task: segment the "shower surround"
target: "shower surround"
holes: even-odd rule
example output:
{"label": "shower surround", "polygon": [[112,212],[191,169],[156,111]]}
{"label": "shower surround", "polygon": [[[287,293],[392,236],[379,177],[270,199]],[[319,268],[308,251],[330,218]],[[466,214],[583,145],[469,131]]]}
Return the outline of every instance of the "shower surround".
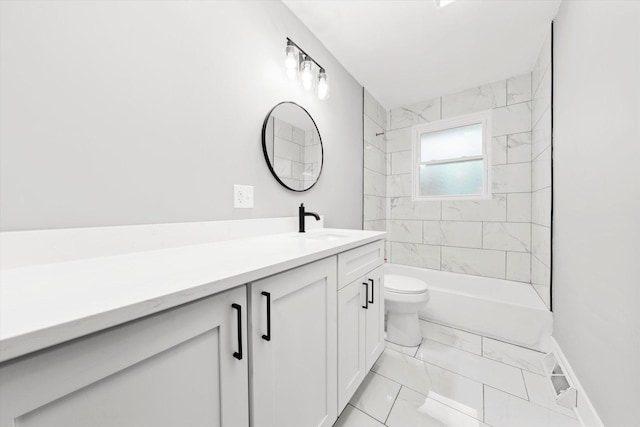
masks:
{"label": "shower surround", "polygon": [[[384,109],[365,89],[364,100],[364,229],[387,231],[386,256],[393,263],[459,273],[532,283],[544,302],[549,306],[550,178],[550,120],[550,84],[546,84],[545,65],[550,54],[545,43],[533,72],[431,99],[384,113]],[[411,126],[492,109],[491,168],[491,199],[446,201],[413,202],[411,195]]]}

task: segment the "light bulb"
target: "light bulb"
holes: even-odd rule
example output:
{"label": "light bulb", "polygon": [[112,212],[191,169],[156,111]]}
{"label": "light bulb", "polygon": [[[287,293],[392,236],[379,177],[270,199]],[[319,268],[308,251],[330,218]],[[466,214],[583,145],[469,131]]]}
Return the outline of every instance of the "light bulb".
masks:
{"label": "light bulb", "polygon": [[303,87],[307,90],[310,90],[313,86],[313,74],[311,61],[309,59],[305,59],[302,64],[301,78]]}
{"label": "light bulb", "polygon": [[329,96],[329,86],[327,80],[327,76],[325,70],[321,69],[319,73],[318,80],[317,95],[320,100],[326,100]]}
{"label": "light bulb", "polygon": [[298,63],[297,54],[294,46],[287,44],[285,52],[285,66],[287,75],[289,79],[293,79],[296,77],[298,70]]}

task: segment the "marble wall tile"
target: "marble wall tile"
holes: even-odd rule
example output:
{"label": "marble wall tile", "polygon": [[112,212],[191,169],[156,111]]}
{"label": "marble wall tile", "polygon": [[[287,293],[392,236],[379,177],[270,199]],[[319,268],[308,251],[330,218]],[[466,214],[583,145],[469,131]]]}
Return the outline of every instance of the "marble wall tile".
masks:
{"label": "marble wall tile", "polygon": [[387,153],[391,153],[399,151],[403,151],[412,150],[412,137],[411,128],[401,128],[403,129],[391,130],[386,132],[386,139]]}
{"label": "marble wall tile", "polygon": [[411,150],[407,151],[402,151],[391,153],[391,172],[393,175],[411,173],[412,171],[412,151]]}
{"label": "marble wall tile", "polygon": [[505,194],[493,194],[491,199],[481,200],[442,201],[442,220],[448,220],[486,221],[506,221],[507,198]]}
{"label": "marble wall tile", "polygon": [[422,243],[422,230],[423,222],[415,220],[389,220],[389,232],[387,237],[389,241],[395,242],[418,243]]}
{"label": "marble wall tile", "polygon": [[386,188],[388,197],[411,197],[411,174],[401,174],[399,175],[391,175],[387,176],[387,184]]}
{"label": "marble wall tile", "polygon": [[551,226],[551,187],[547,187],[532,193],[532,223],[549,227]]}
{"label": "marble wall tile", "polygon": [[391,242],[391,262],[399,264],[435,269],[440,269],[440,246],[435,246],[418,244]]}
{"label": "marble wall tile", "polygon": [[507,196],[507,222],[531,222],[531,210],[532,200],[531,193],[509,193]]}
{"label": "marble wall tile", "polygon": [[392,154],[394,153],[386,153],[385,157],[386,159],[386,175],[391,175],[391,162]]}
{"label": "marble wall tile", "polygon": [[364,195],[364,221],[379,220],[385,220],[385,198],[376,196],[368,195]]}
{"label": "marble wall tile", "polygon": [[384,152],[376,147],[365,141],[364,152],[364,167],[379,173],[386,175],[386,157]]}
{"label": "marble wall tile", "polygon": [[532,132],[525,132],[523,133],[515,134],[507,136],[507,159],[508,163],[512,163],[531,162],[531,156]]}
{"label": "marble wall tile", "polygon": [[531,244],[531,225],[528,223],[515,223],[493,222],[483,224],[483,248],[519,252],[530,252]]}
{"label": "marble wall tile", "polygon": [[537,255],[532,255],[531,260],[531,282],[533,285],[544,286],[550,286],[550,267],[541,262],[536,256]]}
{"label": "marble wall tile", "polygon": [[581,425],[576,419],[560,414],[542,406],[538,405],[491,387],[485,385],[484,390],[485,414],[485,421],[493,427],[580,427]]}
{"label": "marble wall tile", "polygon": [[448,118],[499,107],[506,105],[506,81],[500,81],[494,83],[488,84],[445,96],[442,97],[442,118]]}
{"label": "marble wall tile", "polygon": [[482,222],[446,221],[423,221],[423,243],[435,245],[475,248],[482,248]]}
{"label": "marble wall tile", "polygon": [[551,266],[550,255],[550,228],[542,226],[536,224],[532,224],[531,237],[532,254],[540,261],[544,264],[549,267]]}
{"label": "marble wall tile", "polygon": [[507,164],[507,136],[501,136],[492,138],[491,157],[491,164],[494,165]]}
{"label": "marble wall tile", "polygon": [[301,146],[292,142],[286,140],[275,136],[274,141],[274,151],[278,157],[299,162],[301,161]]}
{"label": "marble wall tile", "polygon": [[414,126],[415,125],[440,120],[440,97],[432,99],[408,106],[396,108],[390,111],[390,129],[397,129]]}
{"label": "marble wall tile", "polygon": [[364,169],[364,195],[372,195],[384,197],[386,193],[386,176],[377,172],[368,169]]}
{"label": "marble wall tile", "polygon": [[545,151],[532,162],[532,191],[539,190],[551,186],[551,147],[548,147]]}
{"label": "marble wall tile", "polygon": [[274,137],[282,138],[287,141],[293,141],[293,130],[292,125],[276,118],[274,121]]}
{"label": "marble wall tile", "polygon": [[551,71],[549,70],[545,72],[533,99],[532,108],[532,125],[535,126],[539,121],[544,111],[550,108],[551,104]]}
{"label": "marble wall tile", "polygon": [[431,340],[475,354],[481,355],[481,336],[457,329],[430,322],[421,319],[419,320],[421,335],[425,338]]}
{"label": "marble wall tile", "polygon": [[411,197],[394,197],[390,199],[390,218],[395,219],[411,219],[434,220],[439,220],[441,215],[441,206],[442,202],[438,201],[427,201],[413,202]]}
{"label": "marble wall tile", "polygon": [[274,157],[274,169],[277,175],[282,178],[292,178],[292,160],[285,159],[278,157]]}
{"label": "marble wall tile", "polygon": [[494,109],[493,111],[492,124],[492,132],[494,137],[504,135],[513,134],[531,131],[531,102],[525,102],[521,103]]}
{"label": "marble wall tile", "polygon": [[500,278],[505,279],[505,267],[506,259],[505,252],[493,250],[475,249],[448,247],[442,247],[441,252],[441,269],[445,271],[489,277]]}
{"label": "marble wall tile", "polygon": [[386,112],[376,99],[365,89],[364,92],[364,114],[369,117],[372,121],[382,129],[386,129]]}
{"label": "marble wall tile", "polygon": [[532,140],[531,155],[533,161],[547,148],[551,146],[551,109],[547,109],[543,114],[542,118],[534,128],[532,132]]}
{"label": "marble wall tile", "polygon": [[545,73],[550,69],[551,63],[551,32],[549,28],[547,36],[542,46],[536,63],[532,72],[532,92],[535,97],[539,85],[543,78]]}
{"label": "marble wall tile", "polygon": [[386,150],[385,139],[385,135],[381,134],[384,130],[370,118],[368,116],[364,116],[364,122],[363,135],[364,141],[374,146],[380,150],[384,151]]}
{"label": "marble wall tile", "polygon": [[518,252],[507,252],[507,262],[506,279],[522,282],[530,283],[531,279],[531,269],[530,265],[531,261],[531,257],[530,253]]}
{"label": "marble wall tile", "polygon": [[522,75],[511,78],[507,80],[507,105],[523,102],[531,100],[532,93],[531,92],[531,73],[527,73]]}
{"label": "marble wall tile", "polygon": [[382,105],[378,104],[378,119],[377,123],[384,129],[388,129],[388,112],[384,108]]}
{"label": "marble wall tile", "polygon": [[492,167],[492,192],[497,193],[531,192],[531,163],[516,163],[514,164],[500,165]]}
{"label": "marble wall tile", "polygon": [[384,220],[372,220],[370,221],[364,221],[364,230],[377,231],[386,231],[386,221]]}
{"label": "marble wall tile", "polygon": [[305,142],[305,132],[303,129],[293,126],[292,127],[292,142],[293,142],[299,145],[306,145]]}

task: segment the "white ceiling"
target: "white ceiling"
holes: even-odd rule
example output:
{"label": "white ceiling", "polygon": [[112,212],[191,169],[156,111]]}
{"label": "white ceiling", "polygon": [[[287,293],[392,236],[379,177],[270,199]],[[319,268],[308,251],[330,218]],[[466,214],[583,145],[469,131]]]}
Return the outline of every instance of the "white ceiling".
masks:
{"label": "white ceiling", "polygon": [[543,42],[550,29],[550,23],[557,13],[561,0],[459,0],[442,8],[437,8],[434,0],[283,0],[356,79],[387,109],[411,104],[437,96],[492,82],[531,71]]}

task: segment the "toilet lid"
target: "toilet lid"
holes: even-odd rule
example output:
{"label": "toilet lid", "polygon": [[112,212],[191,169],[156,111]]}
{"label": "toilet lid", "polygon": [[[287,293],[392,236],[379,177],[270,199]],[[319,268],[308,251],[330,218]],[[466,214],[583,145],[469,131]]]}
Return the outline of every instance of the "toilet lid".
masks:
{"label": "toilet lid", "polygon": [[393,292],[407,294],[412,294],[423,293],[427,291],[427,285],[424,281],[406,276],[389,274],[384,276],[384,286],[386,290]]}

